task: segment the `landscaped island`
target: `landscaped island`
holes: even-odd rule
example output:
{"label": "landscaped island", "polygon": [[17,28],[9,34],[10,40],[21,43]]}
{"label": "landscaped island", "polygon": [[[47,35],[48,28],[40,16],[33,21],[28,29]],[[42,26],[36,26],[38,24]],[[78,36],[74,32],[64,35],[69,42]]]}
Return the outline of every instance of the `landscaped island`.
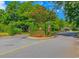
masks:
{"label": "landscaped island", "polygon": [[[11,35],[20,34],[27,33],[31,36],[36,37],[49,37],[54,35],[58,32],[63,31],[67,31],[65,30],[70,31],[79,31],[79,18],[78,20],[79,14],[78,17],[76,17],[77,15],[72,14],[72,10],[73,12],[74,10],[75,14],[78,14],[78,12],[76,12],[75,13],[74,8],[76,8],[77,10],[76,5],[79,6],[79,2],[77,3],[76,1],[74,4],[72,3],[74,2],[65,2],[66,5],[63,5],[63,2],[54,2],[55,3],[56,3],[55,7],[53,8],[65,7],[64,9],[65,11],[63,12],[67,14],[65,14],[66,17],[67,15],[66,20],[63,20],[59,18],[56,14],[55,10],[53,9],[51,10],[50,8],[46,8],[43,6],[39,4],[34,4],[34,2],[22,2],[22,3],[18,1],[11,1],[13,2],[9,2],[6,7],[5,10],[1,9],[0,10],[0,32],[2,36],[5,35]],[[70,3],[74,5],[75,7],[74,7],[68,4]],[[52,2],[48,2],[51,4],[52,4],[54,3]],[[69,7],[72,9],[67,8]],[[74,19],[73,17],[74,15]]]}

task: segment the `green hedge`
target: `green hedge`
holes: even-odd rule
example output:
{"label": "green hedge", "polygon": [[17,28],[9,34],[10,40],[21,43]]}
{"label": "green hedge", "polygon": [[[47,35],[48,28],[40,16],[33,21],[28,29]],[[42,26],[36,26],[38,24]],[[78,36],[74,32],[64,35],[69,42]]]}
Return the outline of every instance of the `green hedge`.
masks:
{"label": "green hedge", "polygon": [[19,34],[22,33],[22,30],[18,28],[16,28],[16,27],[12,25],[8,25],[6,31],[6,33],[7,31],[9,35]]}

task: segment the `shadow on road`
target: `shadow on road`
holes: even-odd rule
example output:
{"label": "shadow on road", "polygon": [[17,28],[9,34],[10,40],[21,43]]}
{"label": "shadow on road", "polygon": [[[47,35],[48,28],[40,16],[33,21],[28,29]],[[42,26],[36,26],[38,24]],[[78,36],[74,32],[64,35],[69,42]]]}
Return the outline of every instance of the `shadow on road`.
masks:
{"label": "shadow on road", "polygon": [[77,35],[78,35],[78,32],[59,32],[61,33],[57,33],[57,35],[69,36],[76,37],[74,38],[79,38]]}

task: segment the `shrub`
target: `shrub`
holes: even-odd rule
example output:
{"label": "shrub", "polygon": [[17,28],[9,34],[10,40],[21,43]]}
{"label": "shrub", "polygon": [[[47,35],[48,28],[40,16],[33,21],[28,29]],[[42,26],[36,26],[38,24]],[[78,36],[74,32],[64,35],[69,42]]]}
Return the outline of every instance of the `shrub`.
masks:
{"label": "shrub", "polygon": [[7,31],[9,35],[19,34],[23,31],[21,29],[14,27],[16,26],[10,25],[8,26],[6,31]]}
{"label": "shrub", "polygon": [[29,25],[25,23],[27,22],[25,21],[18,21],[16,22],[9,23],[14,25],[12,26],[15,26],[17,28],[22,29],[23,32],[27,32],[28,30]]}
{"label": "shrub", "polygon": [[0,24],[0,32],[5,32],[7,26],[4,24]]}

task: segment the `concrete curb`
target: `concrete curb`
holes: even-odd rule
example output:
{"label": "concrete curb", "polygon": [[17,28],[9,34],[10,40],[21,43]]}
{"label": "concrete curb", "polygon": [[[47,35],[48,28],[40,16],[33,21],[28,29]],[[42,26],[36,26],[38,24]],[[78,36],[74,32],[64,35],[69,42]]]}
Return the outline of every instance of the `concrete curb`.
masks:
{"label": "concrete curb", "polygon": [[39,37],[41,38],[37,37],[33,37],[29,36],[27,37],[31,39],[41,40],[45,40],[49,39],[53,37],[54,38],[56,36],[46,37]]}

